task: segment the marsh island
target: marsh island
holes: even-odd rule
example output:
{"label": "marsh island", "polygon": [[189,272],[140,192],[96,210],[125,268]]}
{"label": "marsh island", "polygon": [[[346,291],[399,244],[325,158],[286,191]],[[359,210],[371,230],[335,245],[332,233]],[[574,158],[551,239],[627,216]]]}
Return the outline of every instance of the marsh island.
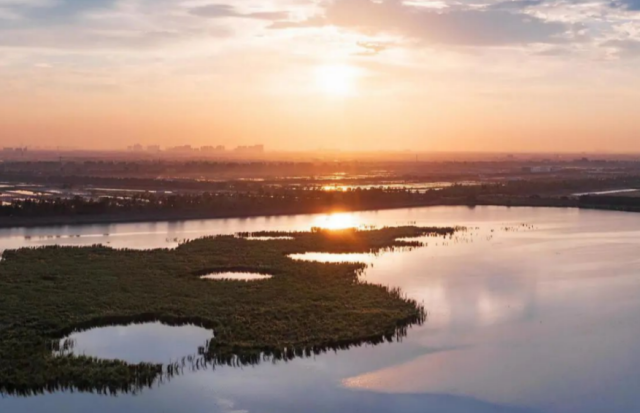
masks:
{"label": "marsh island", "polygon": [[[147,363],[131,364],[117,360],[107,360],[61,351],[59,341],[71,333],[106,326],[153,322],[176,326],[190,324],[212,330],[212,338],[193,352],[199,356],[188,360],[198,365],[253,364],[266,360],[280,360],[363,344],[391,341],[403,335],[409,326],[425,320],[425,310],[419,303],[406,297],[397,289],[367,283],[359,277],[367,264],[346,262],[332,263],[309,262],[291,259],[289,255],[313,252],[351,253],[376,253],[386,249],[420,247],[422,242],[405,239],[428,235],[450,237],[458,229],[404,226],[367,230],[333,230],[313,229],[308,232],[267,232],[209,237],[183,243],[175,249],[135,250],[118,250],[102,246],[25,248],[5,252],[0,267],[0,288],[3,292],[0,304],[0,392],[8,394],[30,394],[68,389],[110,393],[137,391],[154,384],[178,367]],[[270,275],[267,280],[249,281],[206,279],[204,275],[232,272]],[[258,242],[255,237],[272,237]]]}

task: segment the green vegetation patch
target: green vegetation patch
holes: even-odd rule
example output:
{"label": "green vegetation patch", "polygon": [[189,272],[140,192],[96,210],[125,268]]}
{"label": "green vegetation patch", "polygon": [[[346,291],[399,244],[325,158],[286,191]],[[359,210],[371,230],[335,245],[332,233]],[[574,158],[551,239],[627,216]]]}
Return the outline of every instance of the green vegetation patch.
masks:
{"label": "green vegetation patch", "polygon": [[[400,238],[428,235],[451,236],[456,229],[407,226],[364,231],[354,229],[335,231],[315,229],[310,232],[267,232],[203,238],[183,244],[174,250],[117,250],[101,246],[24,248],[5,252],[0,267],[0,393],[26,395],[46,391],[69,389],[114,393],[137,390],[161,380],[174,367],[143,363],[134,365],[119,361],[71,355],[54,355],[52,344],[73,332],[102,326],[159,321],[169,325],[193,324],[213,330],[216,336],[198,351],[205,363],[246,364],[268,359],[286,359],[364,343],[376,343],[401,336],[411,324],[423,322],[425,314],[421,305],[403,296],[398,290],[362,282],[359,278],[366,264],[305,262],[289,259],[288,254],[311,252],[364,253],[399,247],[418,247],[421,243],[396,241]],[[271,279],[258,282],[203,280],[201,274],[228,271],[247,271],[273,275]],[[249,236],[288,236],[294,238],[254,242],[245,238]]]}

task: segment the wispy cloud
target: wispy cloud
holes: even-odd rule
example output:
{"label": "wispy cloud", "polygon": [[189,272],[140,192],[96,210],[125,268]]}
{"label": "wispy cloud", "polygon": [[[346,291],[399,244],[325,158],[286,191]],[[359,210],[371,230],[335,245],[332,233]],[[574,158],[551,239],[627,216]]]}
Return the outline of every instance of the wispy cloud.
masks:
{"label": "wispy cloud", "polygon": [[615,55],[621,58],[636,58],[640,57],[640,40],[630,39],[618,39],[608,41],[602,44],[602,47],[608,48],[612,49]]}
{"label": "wispy cloud", "polygon": [[38,24],[53,25],[65,23],[70,23],[87,12],[98,10],[107,10],[113,7],[117,4],[117,0],[93,0],[89,1],[83,0],[27,0],[23,1],[9,0],[0,0],[0,8],[9,11],[21,17],[24,22],[38,22]]}
{"label": "wispy cloud", "polygon": [[230,29],[221,25],[204,21],[188,13],[182,2],[171,2],[164,0],[151,1],[113,0],[30,0],[20,3],[14,0],[0,0],[0,11],[11,12],[15,19],[0,22],[0,46],[20,48],[99,51],[105,49],[115,51],[139,50],[161,47],[183,41],[198,39],[229,37]]}
{"label": "wispy cloud", "polygon": [[518,11],[523,10],[530,7],[534,7],[543,4],[544,0],[509,0],[503,1],[489,5],[488,9],[499,10],[505,10]]}
{"label": "wispy cloud", "polygon": [[190,9],[190,14],[197,16],[211,18],[246,18],[273,21],[278,21],[287,20],[289,17],[289,12],[285,11],[268,11],[240,12],[233,6],[226,4],[211,4],[209,5],[201,6]]}
{"label": "wispy cloud", "polygon": [[335,26],[368,34],[390,33],[418,40],[431,44],[445,44],[475,46],[487,46],[536,43],[558,43],[564,40],[571,27],[561,22],[544,20],[538,17],[527,14],[508,11],[501,8],[480,9],[474,8],[439,11],[428,8],[405,4],[398,0],[389,0],[381,2],[370,0],[336,0],[326,6],[323,14],[297,23],[275,24],[273,28],[310,27],[328,25]]}
{"label": "wispy cloud", "polygon": [[613,0],[610,4],[614,7],[618,7],[623,8],[627,10],[634,11],[640,11],[640,0]]}
{"label": "wispy cloud", "polygon": [[388,44],[377,42],[371,42],[367,41],[367,42],[362,41],[357,43],[357,46],[362,49],[354,55],[361,56],[374,56],[379,54],[389,48],[390,45]]}

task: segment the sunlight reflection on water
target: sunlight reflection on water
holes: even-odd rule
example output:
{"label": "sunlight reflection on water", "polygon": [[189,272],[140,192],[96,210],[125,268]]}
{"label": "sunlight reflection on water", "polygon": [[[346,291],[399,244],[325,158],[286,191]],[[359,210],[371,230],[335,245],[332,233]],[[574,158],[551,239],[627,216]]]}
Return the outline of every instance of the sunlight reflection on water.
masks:
{"label": "sunlight reflection on water", "polygon": [[71,334],[60,341],[60,347],[64,348],[66,342],[69,350],[58,353],[90,356],[110,360],[120,360],[132,363],[169,363],[187,355],[196,354],[199,346],[203,346],[206,341],[213,338],[213,331],[191,325],[177,326],[169,326],[158,322],[96,328]]}
{"label": "sunlight reflection on water", "polygon": [[288,256],[295,260],[311,261],[327,263],[333,263],[348,262],[352,263],[356,262],[363,263],[372,263],[376,257],[374,254],[357,253],[302,253],[300,254],[292,254]]}
{"label": "sunlight reflection on water", "polygon": [[318,216],[314,221],[313,226],[332,230],[341,229],[352,228],[360,226],[360,222],[356,214],[352,213],[334,213],[329,215]]}

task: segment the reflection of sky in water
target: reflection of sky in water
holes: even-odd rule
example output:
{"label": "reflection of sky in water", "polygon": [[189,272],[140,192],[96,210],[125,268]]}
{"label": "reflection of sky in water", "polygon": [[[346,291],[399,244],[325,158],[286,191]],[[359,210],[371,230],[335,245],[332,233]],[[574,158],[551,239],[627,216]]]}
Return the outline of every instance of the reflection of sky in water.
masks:
{"label": "reflection of sky in water", "polygon": [[270,275],[255,273],[231,272],[225,272],[223,273],[215,273],[207,275],[201,276],[200,279],[215,280],[229,280],[246,281],[250,281],[267,280],[273,277]]}
{"label": "reflection of sky in water", "polygon": [[[637,253],[640,242],[640,221],[635,214],[578,210],[485,207],[472,209],[457,207],[453,208],[428,208],[355,213],[352,219],[359,225],[397,225],[415,221],[419,225],[463,225],[480,229],[456,239],[431,243],[424,249],[383,254],[370,258],[373,265],[366,272],[364,280],[400,287],[410,296],[424,302],[430,316],[425,326],[413,328],[402,343],[368,346],[275,365],[268,363],[242,369],[225,367],[188,374],[138,396],[102,397],[73,394],[57,394],[25,399],[0,399],[0,411],[23,412],[138,412],[249,412],[253,413],[388,412],[503,412],[507,413],[542,412],[639,412],[640,358],[640,260]],[[192,239],[200,234],[261,230],[306,229],[317,224],[319,216],[305,216],[192,222],[174,225],[172,235]],[[165,238],[170,224],[129,224],[109,226],[111,233],[136,232],[139,244]],[[524,222],[536,225],[534,230],[504,232],[499,228]],[[103,231],[84,227],[75,231]]]}
{"label": "reflection of sky in water", "polygon": [[285,236],[257,236],[253,237],[244,237],[244,239],[252,241],[261,241],[280,240],[293,240],[294,238],[295,237]]}
{"label": "reflection of sky in water", "polygon": [[292,254],[288,256],[295,260],[312,261],[328,263],[339,263],[343,262],[356,263],[360,262],[363,263],[370,263],[375,261],[376,256],[372,254],[358,253],[346,253],[342,254],[330,253],[302,253],[300,254]]}
{"label": "reflection of sky in water", "polygon": [[[117,248],[143,249],[160,248],[176,248],[182,241],[218,234],[234,234],[240,232],[254,232],[266,230],[308,230],[312,227],[319,227],[331,229],[339,229],[357,227],[361,224],[359,214],[335,213],[329,214],[263,217],[236,219],[200,220],[184,221],[122,224],[100,224],[90,225],[0,229],[0,252],[9,249],[50,245],[62,245],[75,246],[101,244]],[[248,239],[260,240],[274,237],[256,237]]]}
{"label": "reflection of sky in water", "polygon": [[213,332],[205,329],[193,326],[167,326],[160,323],[147,323],[125,326],[115,326],[98,328],[73,334],[63,339],[61,343],[68,339],[73,341],[74,345],[72,353],[78,355],[84,355],[106,359],[117,359],[132,363],[139,363],[144,362],[164,364],[177,361],[185,356],[197,354],[199,346],[205,345],[206,341],[213,338]]}

